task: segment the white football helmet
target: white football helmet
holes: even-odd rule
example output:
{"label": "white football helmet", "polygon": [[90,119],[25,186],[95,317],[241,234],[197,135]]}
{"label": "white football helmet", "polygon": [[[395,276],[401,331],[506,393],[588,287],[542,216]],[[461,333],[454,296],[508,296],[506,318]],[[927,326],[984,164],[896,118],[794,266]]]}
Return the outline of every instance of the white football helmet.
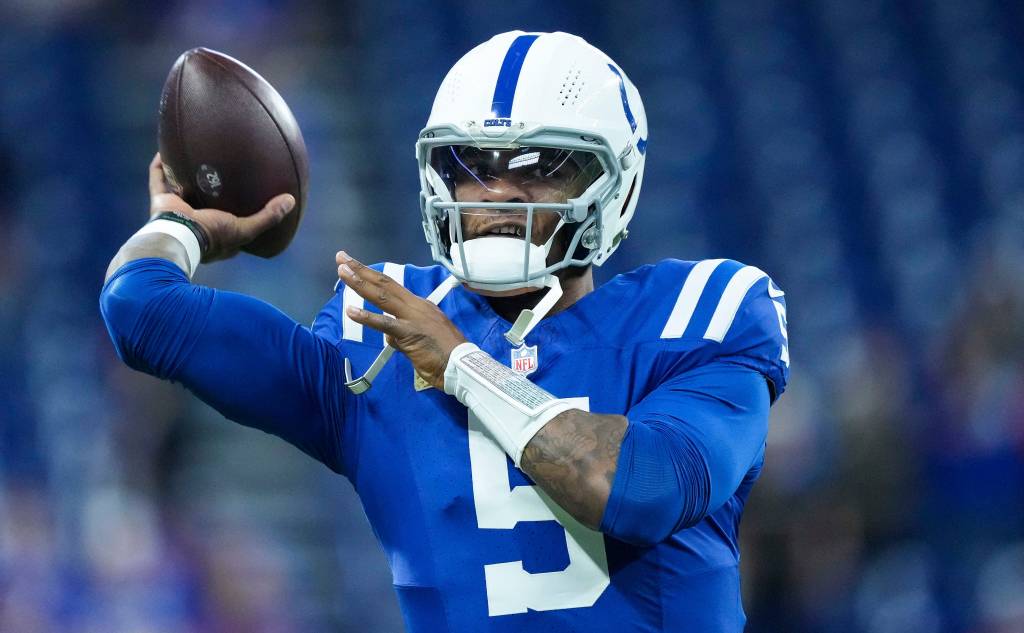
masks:
{"label": "white football helmet", "polygon": [[[427,125],[420,133],[416,146],[421,188],[422,224],[434,259],[469,287],[495,291],[558,285],[552,273],[570,266],[602,265],[626,236],[642,182],[648,133],[644,107],[638,91],[625,74],[607,55],[577,36],[564,33],[529,33],[515,31],[500,34],[471,50],[452,67],[439,88]],[[463,216],[478,213],[525,215],[526,230],[514,235],[463,236]],[[529,239],[536,213],[556,213],[559,217],[555,234],[571,230],[564,256],[548,262],[554,237],[539,245]],[[518,191],[528,191],[532,183],[545,182],[546,196],[492,196],[498,189],[490,185],[503,179],[514,179]]]}

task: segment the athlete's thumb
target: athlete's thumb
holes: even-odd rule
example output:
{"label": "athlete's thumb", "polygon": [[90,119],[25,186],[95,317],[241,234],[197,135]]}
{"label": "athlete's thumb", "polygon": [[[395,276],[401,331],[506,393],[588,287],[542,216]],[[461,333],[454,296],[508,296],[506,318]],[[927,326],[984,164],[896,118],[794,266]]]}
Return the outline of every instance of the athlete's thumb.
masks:
{"label": "athlete's thumb", "polygon": [[243,230],[249,238],[254,238],[278,224],[294,209],[296,202],[295,198],[290,194],[283,194],[273,197],[259,212],[244,218],[240,218]]}

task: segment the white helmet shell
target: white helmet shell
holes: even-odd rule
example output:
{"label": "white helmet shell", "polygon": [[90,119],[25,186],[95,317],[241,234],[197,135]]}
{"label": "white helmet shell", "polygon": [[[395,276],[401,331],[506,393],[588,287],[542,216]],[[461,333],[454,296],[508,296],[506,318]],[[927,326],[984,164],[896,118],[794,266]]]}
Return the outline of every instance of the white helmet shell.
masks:
{"label": "white helmet shell", "polygon": [[[417,142],[424,230],[434,258],[459,278],[472,284],[474,275],[462,265],[454,266],[450,251],[460,246],[461,236],[446,235],[443,227],[450,214],[472,205],[472,201],[453,201],[431,165],[430,153],[434,148],[451,145],[470,145],[482,148],[548,147],[593,152],[600,159],[603,173],[585,192],[563,204],[508,203],[501,208],[520,206],[532,214],[535,207],[559,211],[568,230],[577,229],[568,252],[562,260],[538,271],[535,266],[524,265],[521,273],[489,287],[512,288],[531,286],[560,268],[604,263],[627,233],[626,228],[634,212],[642,180],[648,135],[646,114],[638,91],[620,67],[605,54],[577,36],[564,33],[529,33],[515,31],[500,34],[471,50],[456,63],[441,83],[428,121]],[[524,261],[530,260],[530,248],[524,248]]]}

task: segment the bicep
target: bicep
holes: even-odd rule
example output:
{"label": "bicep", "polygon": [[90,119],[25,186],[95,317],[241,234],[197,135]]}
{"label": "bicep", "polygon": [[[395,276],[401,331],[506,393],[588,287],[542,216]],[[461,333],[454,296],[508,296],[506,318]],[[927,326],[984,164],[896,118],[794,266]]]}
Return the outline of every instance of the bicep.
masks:
{"label": "bicep", "polygon": [[768,429],[769,391],[764,376],[755,370],[726,363],[712,363],[671,380],[657,389],[630,411],[627,416],[632,424],[646,424],[656,428],[669,447],[689,444],[691,453],[702,460],[710,486],[707,513],[713,512],[733,495],[747,473],[759,457],[763,448]]}
{"label": "bicep", "polygon": [[761,454],[767,431],[769,395],[764,377],[756,371],[736,365],[715,363],[672,378],[662,384],[627,412],[628,426],[620,448],[615,477],[601,523],[602,531],[626,541],[642,545],[654,545],[681,529],[695,524],[717,509],[734,494],[745,476]]}

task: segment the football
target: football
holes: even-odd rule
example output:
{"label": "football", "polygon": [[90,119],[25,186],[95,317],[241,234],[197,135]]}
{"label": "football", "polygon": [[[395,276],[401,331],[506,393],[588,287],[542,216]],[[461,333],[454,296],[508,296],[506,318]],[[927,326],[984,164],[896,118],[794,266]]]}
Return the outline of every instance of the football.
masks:
{"label": "football", "polygon": [[296,207],[281,223],[246,246],[243,250],[262,257],[272,257],[283,251],[293,238],[302,216],[308,189],[308,158],[302,135],[296,120],[283,98],[265,79],[240,61],[219,52],[204,48],[194,48],[183,53],[175,62],[164,85],[160,100],[158,142],[166,179],[170,187],[194,208],[216,208],[242,217],[258,212],[275,194],[290,193],[296,198]]}

